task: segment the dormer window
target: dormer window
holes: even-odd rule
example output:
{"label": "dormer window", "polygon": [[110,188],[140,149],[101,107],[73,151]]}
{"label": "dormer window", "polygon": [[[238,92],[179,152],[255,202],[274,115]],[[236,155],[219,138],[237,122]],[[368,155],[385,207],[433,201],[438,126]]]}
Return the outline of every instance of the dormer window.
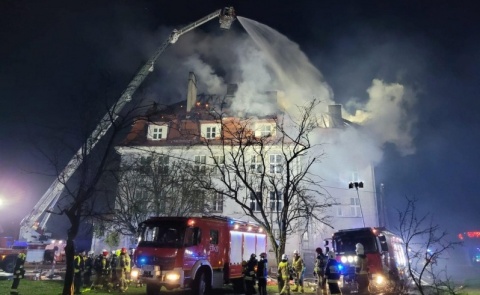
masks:
{"label": "dormer window", "polygon": [[207,139],[212,139],[219,138],[220,136],[221,128],[221,124],[209,123],[205,123],[201,125],[201,131],[202,137],[206,138]]}
{"label": "dormer window", "polygon": [[265,137],[274,136],[275,134],[275,125],[270,123],[261,123],[263,124],[258,124],[256,125],[256,129],[255,136],[258,137]]}
{"label": "dormer window", "polygon": [[168,129],[166,125],[150,124],[148,128],[148,136],[147,134],[148,139],[153,140],[165,140],[167,137],[167,131]]}

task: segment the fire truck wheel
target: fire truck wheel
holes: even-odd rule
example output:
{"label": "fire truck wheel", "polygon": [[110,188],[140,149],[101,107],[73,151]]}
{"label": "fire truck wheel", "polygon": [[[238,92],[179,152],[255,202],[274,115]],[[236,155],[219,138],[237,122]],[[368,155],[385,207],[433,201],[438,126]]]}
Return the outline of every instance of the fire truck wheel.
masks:
{"label": "fire truck wheel", "polygon": [[202,295],[206,294],[206,287],[205,272],[201,271],[196,277],[193,286],[192,291],[192,295]]}
{"label": "fire truck wheel", "polygon": [[160,295],[160,287],[156,285],[152,284],[147,284],[146,287],[146,291],[147,295]]}

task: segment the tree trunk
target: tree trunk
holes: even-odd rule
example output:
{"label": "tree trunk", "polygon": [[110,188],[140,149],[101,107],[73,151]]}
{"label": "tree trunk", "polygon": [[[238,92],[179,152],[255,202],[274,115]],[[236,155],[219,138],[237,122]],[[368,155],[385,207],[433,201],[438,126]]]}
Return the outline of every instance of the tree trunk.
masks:
{"label": "tree trunk", "polygon": [[74,272],[74,264],[75,246],[74,241],[73,239],[69,237],[66,244],[65,251],[66,270],[62,295],[73,295],[74,293],[74,286],[73,282]]}

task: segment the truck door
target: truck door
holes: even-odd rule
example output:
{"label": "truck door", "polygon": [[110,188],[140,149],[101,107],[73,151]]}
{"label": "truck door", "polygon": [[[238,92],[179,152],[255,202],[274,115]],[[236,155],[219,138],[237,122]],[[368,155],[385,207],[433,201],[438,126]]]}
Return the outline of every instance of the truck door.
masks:
{"label": "truck door", "polygon": [[223,253],[225,250],[225,242],[222,243],[223,240],[229,237],[223,237],[221,231],[219,227],[213,227],[209,229],[209,241],[208,250],[209,260],[213,268],[216,269],[223,268],[224,263],[223,258],[224,257]]}

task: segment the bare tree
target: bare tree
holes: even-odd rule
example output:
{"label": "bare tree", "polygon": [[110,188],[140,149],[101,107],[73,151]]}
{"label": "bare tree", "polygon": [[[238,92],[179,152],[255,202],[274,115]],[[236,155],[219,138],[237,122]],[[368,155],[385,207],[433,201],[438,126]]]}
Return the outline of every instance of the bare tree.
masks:
{"label": "bare tree", "polygon": [[[96,120],[90,116],[91,106],[86,106],[86,113],[78,112],[82,110],[77,108],[77,114],[81,117],[80,126],[76,129],[69,124],[68,133],[58,137],[55,142],[50,137],[47,146],[36,145],[40,152],[47,157],[56,174],[56,180],[62,184],[63,190],[54,208],[47,209],[47,214],[62,215],[67,217],[69,224],[67,235],[65,251],[66,261],[66,271],[64,285],[62,294],[73,294],[74,256],[76,248],[75,241],[82,223],[89,222],[94,218],[98,218],[109,213],[107,203],[112,201],[113,193],[103,185],[105,179],[118,164],[118,157],[115,152],[115,147],[119,140],[123,139],[124,133],[131,125],[136,113],[141,111],[137,105],[119,114],[115,113],[116,107],[111,107],[107,113],[93,129],[92,126]],[[63,159],[69,153],[75,155],[66,167],[62,167]],[[77,151],[70,148],[73,144],[69,141],[84,142]],[[74,139],[75,130],[80,130],[80,137]],[[63,152],[63,155],[51,152],[56,150]],[[66,177],[68,170],[72,171],[71,176]]]}
{"label": "bare tree", "polygon": [[397,230],[404,242],[407,261],[407,275],[418,291],[423,295],[433,288],[435,293],[439,293],[439,290],[453,292],[451,281],[448,277],[446,269],[440,269],[438,262],[446,255],[448,251],[453,249],[457,246],[461,245],[461,242],[453,241],[448,240],[448,232],[441,230],[439,225],[434,223],[431,214],[426,214],[418,217],[417,206],[418,199],[406,197],[407,204],[403,210],[397,210],[398,214],[399,224]]}
{"label": "bare tree", "polygon": [[296,112],[284,113],[274,116],[263,118],[259,122],[274,122],[270,125],[262,125],[261,129],[255,129],[260,118],[250,119],[231,118],[219,113],[214,113],[216,123],[221,124],[222,136],[218,139],[205,139],[205,134],[198,137],[204,139],[199,143],[205,146],[215,163],[203,173],[194,172],[191,176],[206,175],[208,176],[196,179],[201,188],[211,193],[234,201],[242,214],[248,216],[265,228],[278,262],[285,251],[287,236],[293,233],[304,233],[310,228],[320,225],[331,227],[326,208],[335,204],[320,184],[322,180],[313,169],[319,164],[323,155],[320,144],[314,142],[312,138],[319,129],[318,119],[315,115],[319,102],[314,100],[305,106],[299,106]]}
{"label": "bare tree", "polygon": [[119,184],[115,203],[111,203],[110,211],[115,213],[106,217],[103,221],[108,231],[118,232],[125,236],[134,237],[137,233],[139,223],[152,216],[185,216],[197,213],[205,213],[208,209],[205,193],[196,186],[196,180],[184,171],[192,168],[190,164],[181,158],[173,157],[153,151],[148,151],[140,156],[124,160],[117,179]]}

